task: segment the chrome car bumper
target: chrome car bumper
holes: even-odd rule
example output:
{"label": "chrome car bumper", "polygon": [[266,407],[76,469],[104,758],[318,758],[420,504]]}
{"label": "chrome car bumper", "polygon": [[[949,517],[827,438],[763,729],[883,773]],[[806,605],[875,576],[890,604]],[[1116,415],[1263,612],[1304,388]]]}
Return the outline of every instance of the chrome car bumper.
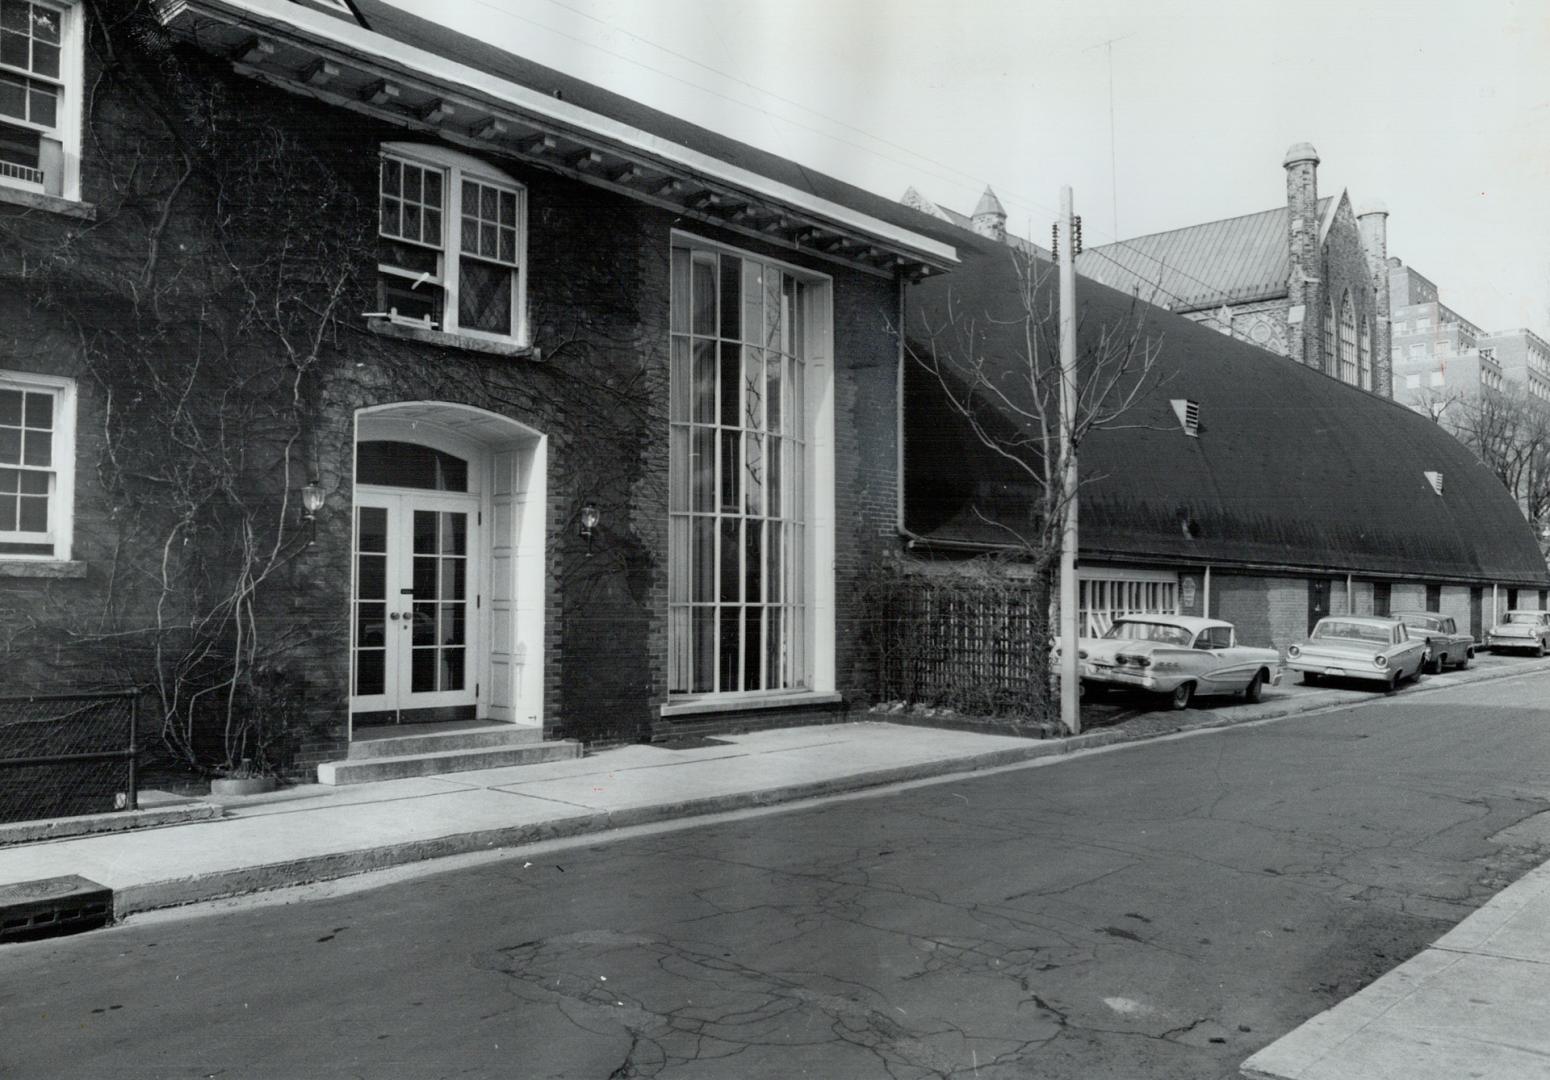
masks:
{"label": "chrome car bumper", "polygon": [[1081,677],[1088,682],[1166,693],[1174,690],[1185,677],[1160,678],[1144,670],[1122,667],[1099,666],[1088,663],[1082,666]]}
{"label": "chrome car bumper", "polygon": [[1389,666],[1378,668],[1369,663],[1365,665],[1357,664],[1342,666],[1337,663],[1326,663],[1315,660],[1310,662],[1306,658],[1288,659],[1286,666],[1289,670],[1331,678],[1362,679],[1386,683],[1390,680],[1395,669]]}

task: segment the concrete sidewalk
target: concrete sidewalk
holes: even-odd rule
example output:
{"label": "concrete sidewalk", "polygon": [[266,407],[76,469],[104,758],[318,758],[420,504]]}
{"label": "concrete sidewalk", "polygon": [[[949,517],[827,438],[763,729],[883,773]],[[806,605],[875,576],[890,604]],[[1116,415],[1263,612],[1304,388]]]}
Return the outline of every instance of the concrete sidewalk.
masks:
{"label": "concrete sidewalk", "polygon": [[[854,791],[894,783],[1030,762],[1161,735],[1265,720],[1378,699],[1370,690],[1287,686],[1271,689],[1256,705],[1226,698],[1178,712],[1144,713],[1075,737],[1046,740],[874,721],[726,736],[721,743],[679,750],[643,745],[607,750],[581,759],[339,787],[307,785],[249,798],[148,798],[136,815],[111,815],[111,825],[140,822],[151,827],[65,837],[70,820],[0,828],[0,886],[76,874],[112,889],[114,916],[335,878],[440,857]],[[1465,672],[1428,677],[1403,694],[1549,669],[1550,662],[1492,658]]]}
{"label": "concrete sidewalk", "polygon": [[1526,874],[1420,954],[1249,1058],[1241,1070],[1251,1080],[1458,1080],[1467,1076],[1497,1080],[1539,1080],[1550,1075],[1550,1027],[1545,1023],[1550,995],[1550,867],[1550,863]]}

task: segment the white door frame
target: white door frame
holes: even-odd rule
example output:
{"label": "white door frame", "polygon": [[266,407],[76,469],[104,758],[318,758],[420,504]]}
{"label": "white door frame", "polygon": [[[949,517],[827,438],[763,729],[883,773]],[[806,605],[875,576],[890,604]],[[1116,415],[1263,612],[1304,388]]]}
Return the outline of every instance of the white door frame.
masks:
{"label": "white door frame", "polygon": [[[439,499],[462,500],[477,513],[477,548],[470,547],[469,596],[477,596],[469,622],[470,676],[478,685],[477,718],[541,728],[544,714],[545,604],[547,568],[547,438],[540,432],[495,413],[456,403],[417,401],[373,407],[356,412],[356,441],[389,440],[416,443],[449,452],[468,461],[468,492],[447,492],[358,484],[358,507],[389,495],[427,504]],[[356,696],[355,601],[359,569],[352,544],[350,601],[350,715],[368,710]]]}

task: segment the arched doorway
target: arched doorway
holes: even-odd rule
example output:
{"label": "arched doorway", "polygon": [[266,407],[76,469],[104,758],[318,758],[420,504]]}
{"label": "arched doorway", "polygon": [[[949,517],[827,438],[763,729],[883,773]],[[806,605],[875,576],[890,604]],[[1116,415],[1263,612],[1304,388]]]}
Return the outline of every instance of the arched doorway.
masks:
{"label": "arched doorway", "polygon": [[468,406],[438,402],[409,402],[363,409],[356,414],[351,613],[351,725],[356,727],[444,721],[484,720],[542,727],[546,441],[539,432],[497,414]]}

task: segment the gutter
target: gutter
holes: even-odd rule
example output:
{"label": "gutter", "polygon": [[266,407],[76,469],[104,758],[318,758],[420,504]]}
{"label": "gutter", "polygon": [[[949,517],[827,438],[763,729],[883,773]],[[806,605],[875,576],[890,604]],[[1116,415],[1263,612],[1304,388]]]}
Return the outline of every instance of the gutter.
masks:
{"label": "gutter", "polygon": [[585,133],[592,139],[613,144],[628,153],[643,155],[771,201],[857,231],[942,269],[958,264],[957,249],[925,235],[737,165],[729,161],[454,60],[285,0],[162,0],[159,17],[166,26],[198,39],[199,26],[188,24],[201,16],[237,28],[249,28],[259,41],[267,32],[300,48],[321,48],[335,53],[348,67],[369,71],[397,70],[475,100],[482,97],[499,108],[511,109],[557,127]]}

